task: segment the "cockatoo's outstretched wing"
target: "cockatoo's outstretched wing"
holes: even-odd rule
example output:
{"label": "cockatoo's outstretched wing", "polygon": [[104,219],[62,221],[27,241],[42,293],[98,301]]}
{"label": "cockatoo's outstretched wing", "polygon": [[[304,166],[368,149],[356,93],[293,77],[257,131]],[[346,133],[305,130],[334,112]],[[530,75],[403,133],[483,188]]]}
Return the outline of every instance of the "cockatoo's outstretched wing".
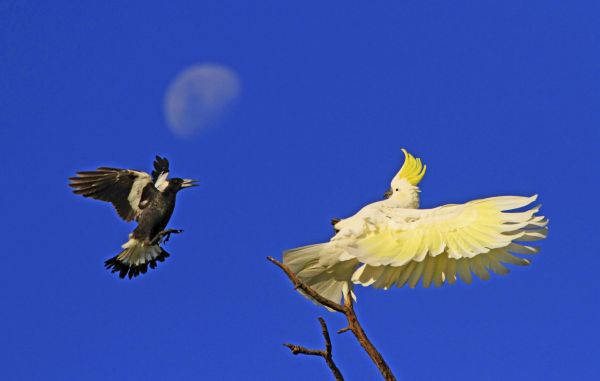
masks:
{"label": "cockatoo's outstretched wing", "polygon": [[471,272],[483,279],[489,279],[489,269],[498,274],[505,274],[509,271],[501,263],[528,265],[529,261],[511,254],[533,254],[537,252],[537,248],[515,242],[533,241],[545,238],[547,220],[542,216],[536,216],[539,207],[520,212],[505,212],[527,206],[536,200],[536,196],[531,197],[503,196],[472,201],[461,205],[448,205],[432,209],[403,209],[386,207],[381,203],[371,204],[351,218],[342,221],[335,226],[341,230],[331,241],[341,253],[338,261],[356,260],[362,264],[352,275],[352,281],[366,286],[371,285],[381,288],[400,287],[406,284],[414,288],[422,278],[423,287],[429,287],[432,282],[437,286],[447,283],[453,284],[459,276],[465,283],[471,283]]}

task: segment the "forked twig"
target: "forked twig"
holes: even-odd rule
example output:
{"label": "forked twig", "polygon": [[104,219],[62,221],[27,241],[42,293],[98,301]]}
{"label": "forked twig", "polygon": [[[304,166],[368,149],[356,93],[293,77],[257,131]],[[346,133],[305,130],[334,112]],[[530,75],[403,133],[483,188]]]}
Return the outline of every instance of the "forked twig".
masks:
{"label": "forked twig", "polygon": [[267,257],[268,260],[280,268],[287,276],[293,284],[295,288],[300,290],[320,304],[334,311],[344,314],[349,325],[340,332],[351,331],[354,335],[360,344],[375,364],[386,381],[397,381],[391,370],[379,352],[368,338],[359,322],[355,313],[350,290],[345,296],[344,301],[344,305],[339,304],[321,296],[309,286],[303,283],[290,268],[272,257]]}
{"label": "forked twig", "polygon": [[283,345],[289,348],[294,355],[302,354],[304,355],[319,356],[323,358],[330,369],[334,376],[337,381],[345,381],[339,369],[333,360],[332,348],[331,341],[328,329],[323,317],[318,318],[322,328],[322,333],[324,338],[325,344],[325,350],[318,350],[305,348],[305,347],[287,343]]}

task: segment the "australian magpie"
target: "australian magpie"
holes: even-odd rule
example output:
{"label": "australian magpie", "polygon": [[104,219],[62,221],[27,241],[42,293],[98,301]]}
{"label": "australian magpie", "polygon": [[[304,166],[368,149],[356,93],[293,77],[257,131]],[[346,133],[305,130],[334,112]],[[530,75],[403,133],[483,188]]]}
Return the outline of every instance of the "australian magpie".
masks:
{"label": "australian magpie", "polygon": [[176,178],[168,179],[169,171],[169,163],[167,159],[156,155],[152,175],[142,171],[104,167],[100,167],[93,171],[85,171],[77,172],[77,176],[69,178],[74,193],[87,197],[112,203],[120,217],[127,221],[137,221],[138,225],[129,236],[129,240],[122,246],[123,250],[116,256],[105,261],[105,267],[113,272],[118,272],[121,279],[126,276],[130,278],[146,273],[148,266],[154,270],[157,261],[161,262],[170,255],[159,245],[168,240],[171,233],[180,233],[181,230],[172,229],[164,230],[170,219],[174,209],[176,196],[180,189],[197,186],[197,180]]}

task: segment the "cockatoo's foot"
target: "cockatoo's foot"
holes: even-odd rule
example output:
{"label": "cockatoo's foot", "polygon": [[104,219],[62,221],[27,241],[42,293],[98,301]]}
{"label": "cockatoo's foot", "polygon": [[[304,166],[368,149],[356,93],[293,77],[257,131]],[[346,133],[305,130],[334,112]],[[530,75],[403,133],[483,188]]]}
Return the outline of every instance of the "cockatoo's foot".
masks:
{"label": "cockatoo's foot", "polygon": [[166,243],[170,238],[171,234],[179,234],[183,232],[183,230],[181,229],[167,229],[162,231],[157,234],[153,241],[153,244],[159,243]]}

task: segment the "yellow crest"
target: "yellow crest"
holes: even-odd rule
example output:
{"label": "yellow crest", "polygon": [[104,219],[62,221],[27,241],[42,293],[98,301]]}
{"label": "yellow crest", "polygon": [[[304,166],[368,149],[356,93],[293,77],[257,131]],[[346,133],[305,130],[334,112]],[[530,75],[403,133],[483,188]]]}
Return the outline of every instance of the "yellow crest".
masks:
{"label": "yellow crest", "polygon": [[416,186],[422,179],[426,171],[426,165],[423,165],[420,158],[416,158],[414,157],[404,149],[402,149],[405,156],[405,160],[400,170],[397,175],[398,178],[407,180],[411,185]]}

